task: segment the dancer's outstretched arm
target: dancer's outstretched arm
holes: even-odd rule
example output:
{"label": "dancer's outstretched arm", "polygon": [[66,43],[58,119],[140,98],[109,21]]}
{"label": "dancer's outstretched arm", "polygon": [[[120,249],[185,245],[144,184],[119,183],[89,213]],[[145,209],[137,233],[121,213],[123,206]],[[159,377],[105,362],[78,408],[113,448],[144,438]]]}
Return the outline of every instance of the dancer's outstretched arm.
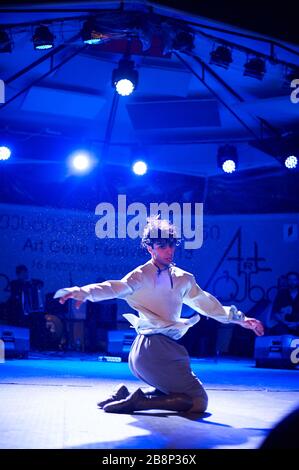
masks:
{"label": "dancer's outstretched arm", "polygon": [[124,298],[132,293],[139,288],[142,282],[142,274],[137,270],[135,270],[130,273],[120,280],[110,280],[95,284],[91,284],[80,287],[77,286],[60,289],[55,293],[54,298],[59,298],[59,303],[64,304],[68,299],[72,299],[76,300],[76,308],[78,308],[87,300],[94,302],[116,298]]}
{"label": "dancer's outstretched arm", "polygon": [[264,333],[264,328],[262,323],[256,319],[246,317],[243,312],[239,311],[235,306],[224,306],[211,294],[201,289],[196,282],[194,277],[192,275],[189,288],[184,297],[183,302],[198,312],[204,315],[215,319],[223,323],[235,323],[245,328],[253,330],[257,336],[262,336]]}

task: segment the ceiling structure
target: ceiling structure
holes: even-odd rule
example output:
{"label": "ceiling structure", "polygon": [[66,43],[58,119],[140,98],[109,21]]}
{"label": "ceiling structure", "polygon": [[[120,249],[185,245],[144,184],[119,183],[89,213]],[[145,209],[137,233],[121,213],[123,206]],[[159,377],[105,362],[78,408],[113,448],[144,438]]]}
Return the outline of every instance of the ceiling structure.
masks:
{"label": "ceiling structure", "polygon": [[[47,164],[64,161],[74,148],[90,148],[103,164],[128,168],[137,157],[144,156],[152,170],[206,178],[221,176],[223,171],[217,166],[217,153],[219,145],[232,144],[236,146],[239,159],[239,171],[245,174],[279,174],[285,171],[279,159],[290,147],[298,148],[299,105],[291,101],[290,79],[285,79],[288,73],[299,68],[299,45],[277,38],[219,21],[210,17],[171,8],[163,3],[140,1],[71,2],[23,5],[13,6],[2,4],[0,8],[1,27],[8,31],[13,42],[11,53],[0,53],[0,77],[5,83],[5,103],[0,106],[0,134],[3,142],[8,142],[14,149],[14,157],[10,163]],[[127,97],[118,96],[111,84],[112,73],[119,61],[129,51],[139,75],[138,84],[133,94]],[[34,28],[41,24],[47,25],[55,36],[55,47],[49,51],[35,51],[31,40]],[[85,45],[80,36],[82,25],[92,14],[97,32],[103,36],[99,45]],[[263,80],[244,75],[244,63],[255,55],[265,60],[265,72]],[[220,44],[229,47],[232,54],[232,63],[226,68],[211,63],[211,54]]]}

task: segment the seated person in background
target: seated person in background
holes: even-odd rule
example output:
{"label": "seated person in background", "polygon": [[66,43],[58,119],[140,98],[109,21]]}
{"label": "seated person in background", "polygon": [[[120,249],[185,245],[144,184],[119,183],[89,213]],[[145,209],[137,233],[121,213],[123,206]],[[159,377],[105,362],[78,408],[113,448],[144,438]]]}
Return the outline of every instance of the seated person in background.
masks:
{"label": "seated person in background", "polygon": [[25,265],[18,265],[16,268],[16,279],[11,281],[9,286],[10,294],[10,299],[8,300],[10,312],[9,324],[10,323],[20,326],[29,326],[28,318],[31,313],[36,312],[43,311],[43,300],[41,297],[41,289],[43,286],[43,282],[38,279],[30,279],[28,269]]}
{"label": "seated person in background", "polygon": [[299,273],[295,272],[289,272],[287,275],[287,287],[279,290],[274,300],[272,309],[271,320],[271,325],[269,325],[269,334],[274,335],[291,334],[299,337]]}

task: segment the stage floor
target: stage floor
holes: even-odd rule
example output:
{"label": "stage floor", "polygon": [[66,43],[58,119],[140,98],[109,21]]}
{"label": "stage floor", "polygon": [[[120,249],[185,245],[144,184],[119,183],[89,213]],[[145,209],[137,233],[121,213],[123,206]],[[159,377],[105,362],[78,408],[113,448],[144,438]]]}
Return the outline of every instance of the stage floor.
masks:
{"label": "stage floor", "polygon": [[10,360],[0,365],[0,449],[25,449],[50,448],[153,449],[258,448],[275,423],[299,405],[299,370],[255,369],[253,361],[245,360],[222,359],[216,362],[212,359],[193,359],[192,368],[205,385],[209,396],[209,408],[203,416],[177,415],[171,412],[147,411],[126,415],[109,414],[97,408],[96,403],[110,394],[119,383],[125,383],[131,391],[142,384],[131,375],[127,363],[98,363],[96,356],[77,355],[31,354],[28,360]]}

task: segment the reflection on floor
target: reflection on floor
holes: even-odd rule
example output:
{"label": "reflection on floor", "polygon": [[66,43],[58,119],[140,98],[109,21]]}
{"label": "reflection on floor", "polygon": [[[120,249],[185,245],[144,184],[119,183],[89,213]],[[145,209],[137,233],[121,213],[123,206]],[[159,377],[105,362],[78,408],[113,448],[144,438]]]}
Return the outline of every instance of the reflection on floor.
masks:
{"label": "reflection on floor", "polygon": [[297,406],[299,401],[299,389],[298,370],[256,369],[250,360],[221,359],[217,363],[210,359],[192,360],[192,368],[205,385],[209,396],[209,407],[204,416],[188,416],[154,410],[126,415],[109,414],[97,409],[96,403],[110,394],[119,383],[125,383],[131,391],[142,384],[130,374],[127,363],[108,363],[98,362],[96,356],[73,355],[60,357],[52,354],[38,354],[30,356],[28,360],[10,360],[0,365],[0,448],[99,448],[110,449],[163,448],[168,449],[185,448],[257,448],[274,425]]}

